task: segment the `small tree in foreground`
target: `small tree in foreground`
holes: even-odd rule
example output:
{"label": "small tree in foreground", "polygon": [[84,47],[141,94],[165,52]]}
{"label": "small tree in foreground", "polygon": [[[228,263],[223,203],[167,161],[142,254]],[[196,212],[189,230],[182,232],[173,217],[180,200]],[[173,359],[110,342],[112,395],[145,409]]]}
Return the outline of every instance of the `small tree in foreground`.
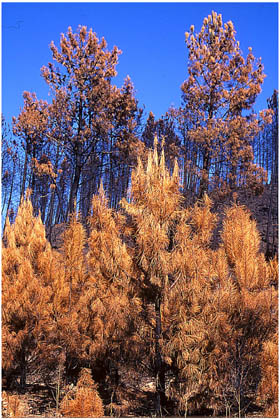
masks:
{"label": "small tree in foreground", "polygon": [[104,413],[102,401],[99,395],[95,384],[92,378],[90,369],[83,369],[81,373],[75,389],[69,391],[63,399],[61,403],[60,408],[61,414],[65,417],[75,418],[79,417],[88,418],[88,417],[95,418],[103,417]]}
{"label": "small tree in foreground", "polygon": [[[177,162],[172,175],[166,170],[164,151],[159,159],[157,151],[157,140],[155,138],[154,151],[149,153],[147,165],[145,169],[139,159],[137,168],[132,172],[131,193],[130,201],[123,199],[121,203],[130,218],[130,227],[129,240],[131,244],[130,250],[133,262],[134,276],[137,280],[136,291],[141,296],[146,312],[146,325],[142,330],[142,340],[146,342],[152,361],[156,383],[156,412],[158,416],[162,415],[162,410],[166,402],[165,393],[165,366],[162,355],[164,342],[163,337],[162,310],[167,292],[172,282],[170,275],[173,246],[172,242],[173,230],[180,211],[180,205],[182,197],[179,191],[179,176]],[[149,331],[152,327],[152,336],[146,337],[147,327]]]}
{"label": "small tree in foreground", "polygon": [[82,339],[81,340],[82,332],[79,328],[79,315],[78,310],[81,297],[86,292],[86,284],[88,277],[86,270],[84,250],[85,249],[86,237],[85,230],[83,226],[76,216],[72,214],[70,219],[70,223],[63,235],[63,243],[59,253],[56,254],[57,264],[57,274],[52,286],[53,288],[54,298],[52,302],[51,313],[54,320],[56,330],[56,334],[55,338],[59,344],[62,358],[65,360],[65,370],[67,381],[76,381],[75,377],[80,370],[74,368],[78,360],[83,360],[83,352],[81,351]]}
{"label": "small tree in foreground", "polygon": [[33,208],[29,197],[22,201],[14,224],[12,226],[7,220],[2,251],[2,358],[4,373],[19,372],[21,388],[25,388],[27,369],[30,364],[44,366],[43,360],[51,353],[49,345],[48,335],[51,329],[51,321],[49,317],[49,306],[53,298],[51,286],[54,276],[54,257],[50,246],[46,239],[44,227],[39,217],[33,217]]}

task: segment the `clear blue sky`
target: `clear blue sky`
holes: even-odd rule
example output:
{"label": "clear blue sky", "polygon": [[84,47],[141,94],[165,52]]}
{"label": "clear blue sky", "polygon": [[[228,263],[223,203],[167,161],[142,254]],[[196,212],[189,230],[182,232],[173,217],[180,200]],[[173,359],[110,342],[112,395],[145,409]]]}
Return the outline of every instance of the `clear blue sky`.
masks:
{"label": "clear blue sky", "polygon": [[253,49],[254,56],[262,58],[267,76],[263,86],[263,91],[256,103],[255,110],[266,108],[266,100],[278,86],[278,3],[113,3],[92,3],[2,3],[2,112],[9,123],[13,115],[17,115],[23,103],[22,94],[24,90],[36,92],[39,99],[49,100],[48,88],[40,74],[40,68],[51,60],[49,45],[52,39],[58,46],[61,32],[65,33],[70,25],[75,31],[80,24],[92,27],[99,37],[104,36],[110,49],[116,44],[123,52],[119,59],[118,75],[114,83],[121,86],[127,74],[132,78],[136,91],[136,96],[142,106],[144,103],[147,114],[151,110],[158,119],[172,104],[179,107],[181,99],[180,86],[187,76],[187,49],[185,43],[185,32],[189,30],[190,25],[194,24],[197,31],[201,28],[203,18],[213,10],[222,14],[223,22],[232,20],[237,32],[236,37],[245,56],[250,45]]}

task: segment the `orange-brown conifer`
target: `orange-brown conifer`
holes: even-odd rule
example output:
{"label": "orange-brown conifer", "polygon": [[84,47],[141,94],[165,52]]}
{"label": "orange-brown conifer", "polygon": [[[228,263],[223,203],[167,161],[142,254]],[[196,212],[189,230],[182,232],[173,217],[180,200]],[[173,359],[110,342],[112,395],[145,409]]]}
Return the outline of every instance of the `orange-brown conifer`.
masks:
{"label": "orange-brown conifer", "polygon": [[29,196],[26,200],[22,200],[14,224],[10,225],[9,220],[6,226],[2,251],[2,340],[3,348],[2,358],[4,372],[14,371],[19,368],[21,387],[25,386],[28,366],[42,363],[41,355],[47,360],[51,352],[48,346],[48,336],[52,328],[52,323],[50,318],[49,309],[53,296],[51,287],[54,277],[54,257],[50,245],[46,240],[44,227],[39,216],[35,219]]}
{"label": "orange-brown conifer", "polygon": [[194,147],[193,161],[190,170],[194,175],[199,169],[200,185],[200,196],[208,191],[209,183],[218,188],[222,186],[224,181],[231,188],[245,184],[259,184],[265,176],[264,172],[253,163],[252,141],[264,124],[271,121],[271,110],[261,111],[258,117],[252,113],[248,116],[248,111],[252,111],[256,98],[260,92],[265,77],[261,60],[256,60],[250,47],[247,57],[243,58],[239,43],[235,37],[235,31],[233,23],[229,21],[223,25],[222,17],[212,10],[212,14],[204,18],[200,32],[195,33],[194,24],[186,34],[186,43],[189,50],[188,59],[188,77],[182,86],[184,108],[181,109],[181,127],[188,127],[187,135]]}
{"label": "orange-brown conifer", "polygon": [[87,417],[96,418],[103,417],[104,413],[102,401],[98,393],[96,385],[91,377],[91,373],[90,369],[83,368],[81,372],[77,385],[74,389],[69,391],[63,399],[60,405],[60,410],[63,417],[77,418],[78,417],[89,418]]}

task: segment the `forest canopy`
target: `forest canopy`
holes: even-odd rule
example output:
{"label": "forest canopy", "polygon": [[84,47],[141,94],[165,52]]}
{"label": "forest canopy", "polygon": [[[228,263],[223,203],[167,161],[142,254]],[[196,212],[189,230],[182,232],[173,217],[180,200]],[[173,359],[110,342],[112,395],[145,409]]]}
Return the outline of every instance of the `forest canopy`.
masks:
{"label": "forest canopy", "polygon": [[119,202],[128,192],[132,168],[136,163],[138,155],[147,160],[148,149],[153,146],[154,136],[158,135],[158,148],[163,143],[168,167],[173,168],[174,158],[178,159],[184,194],[189,203],[193,203],[197,196],[201,198],[205,192],[225,194],[244,187],[249,187],[251,191],[260,192],[264,184],[277,177],[278,91],[272,92],[268,102],[268,108],[256,114],[253,108],[265,77],[262,61],[254,57],[252,49],[245,56],[241,51],[232,22],[223,23],[222,16],[213,11],[204,21],[199,33],[192,25],[186,36],[186,45],[188,53],[188,62],[185,81],[181,84],[182,104],[178,109],[172,107],[157,121],[151,111],[147,117],[138,104],[132,80],[128,76],[120,88],[114,84],[120,52],[116,46],[110,51],[104,38],[100,39],[92,29],[80,26],[75,33],[70,26],[67,33],[62,35],[58,46],[51,42],[50,47],[52,60],[41,68],[42,79],[50,87],[51,103],[37,98],[36,93],[24,91],[23,96],[24,104],[17,117],[13,118],[12,127],[2,118],[2,205],[3,221],[8,215],[12,221],[27,188],[32,189],[32,203],[36,215],[40,211],[43,222],[48,229],[55,224],[67,222],[76,205],[85,221],[89,214],[91,196],[97,192],[101,179],[111,204],[115,209]]}

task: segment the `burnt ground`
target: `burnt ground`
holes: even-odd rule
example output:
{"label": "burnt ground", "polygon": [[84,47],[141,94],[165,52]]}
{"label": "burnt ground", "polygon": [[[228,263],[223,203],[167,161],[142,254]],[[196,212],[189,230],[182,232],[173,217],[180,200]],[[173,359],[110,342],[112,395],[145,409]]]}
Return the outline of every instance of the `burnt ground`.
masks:
{"label": "burnt ground", "polygon": [[[117,388],[113,391],[109,392],[105,390],[99,389],[100,395],[103,402],[105,417],[127,418],[136,417],[156,417],[155,410],[155,381],[150,377],[144,377],[136,372],[133,377],[127,376],[125,368],[121,375],[121,380]],[[13,417],[20,418],[24,417],[29,418],[48,418],[63,417],[56,408],[56,383],[47,385],[40,383],[29,383],[36,378],[29,377],[25,391],[13,390],[8,391],[3,388],[2,395],[2,418]],[[263,417],[263,415],[260,407],[252,406],[250,412],[246,413],[246,417],[254,418]],[[213,413],[199,412],[194,415],[187,417],[203,417],[208,418],[213,417]],[[178,415],[172,415],[174,407],[171,408],[162,413],[162,417],[178,417]],[[62,386],[60,394],[60,401],[70,387],[68,386]]]}

